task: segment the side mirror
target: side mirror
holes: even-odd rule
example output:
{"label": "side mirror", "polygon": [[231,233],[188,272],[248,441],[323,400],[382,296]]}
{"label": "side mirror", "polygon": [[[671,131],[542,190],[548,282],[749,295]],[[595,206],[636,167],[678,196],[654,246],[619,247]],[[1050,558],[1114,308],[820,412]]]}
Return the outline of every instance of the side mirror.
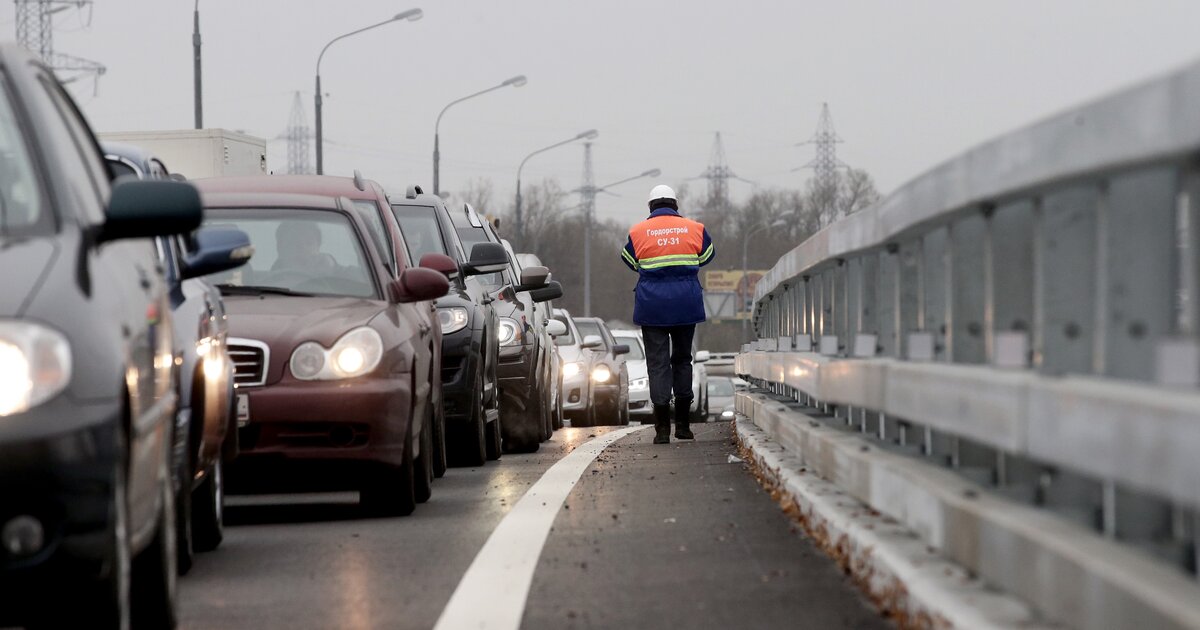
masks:
{"label": "side mirror", "polygon": [[194,278],[237,268],[249,261],[254,252],[248,235],[240,229],[210,226],[200,228],[193,237],[194,249],[186,254],[182,265],[181,276],[185,279]]}
{"label": "side mirror", "polygon": [[457,263],[450,257],[442,254],[432,253],[428,253],[420,258],[419,267],[432,270],[442,274],[448,278],[452,278],[459,274],[459,268]]}
{"label": "side mirror", "polygon": [[98,241],[102,242],[122,239],[158,237],[187,233],[199,227],[202,219],[203,207],[199,193],[191,184],[164,180],[146,181],[125,180],[118,183],[113,189],[106,212],[106,220],[100,229]]}
{"label": "side mirror", "polygon": [[546,302],[563,297],[562,285],[556,281],[552,281],[541,288],[535,289],[529,292],[532,300],[536,303]]}
{"label": "side mirror", "polygon": [[395,303],[407,303],[431,300],[447,295],[449,289],[449,280],[442,274],[434,270],[417,267],[404,270],[399,277],[389,283],[390,298]]}
{"label": "side mirror", "polygon": [[601,337],[597,335],[588,335],[584,337],[581,347],[587,349],[591,349],[598,348],[603,346],[603,341]]}
{"label": "side mirror", "polygon": [[531,266],[523,269],[521,275],[518,291],[532,291],[546,286],[550,273],[549,268],[542,266]]}
{"label": "side mirror", "polygon": [[705,350],[701,350],[696,353],[694,359],[693,363],[704,363],[710,360],[711,356],[709,351]]}
{"label": "side mirror", "polygon": [[630,353],[630,346],[626,344],[618,344],[614,345],[612,351],[615,357],[616,356]]}
{"label": "side mirror", "polygon": [[568,331],[566,324],[556,319],[550,319],[546,325],[549,336],[556,337],[566,335]]}
{"label": "side mirror", "polygon": [[509,260],[507,252],[501,244],[487,242],[489,243],[478,243],[473,246],[468,262],[464,267],[464,274],[469,275],[480,275],[502,271],[508,266]]}

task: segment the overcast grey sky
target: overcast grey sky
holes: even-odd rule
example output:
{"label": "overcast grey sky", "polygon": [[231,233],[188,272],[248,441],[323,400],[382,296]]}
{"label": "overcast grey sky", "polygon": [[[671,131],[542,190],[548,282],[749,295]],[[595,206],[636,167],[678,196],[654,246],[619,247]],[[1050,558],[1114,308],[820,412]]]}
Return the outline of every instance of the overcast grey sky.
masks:
{"label": "overcast grey sky", "polygon": [[[596,183],[602,185],[658,166],[673,186],[702,172],[709,160],[714,131],[722,131],[729,163],[737,174],[767,187],[799,187],[809,173],[791,171],[812,159],[812,147],[795,147],[814,130],[822,101],[830,104],[841,144],[838,157],[871,173],[884,193],[981,141],[1077,103],[1200,58],[1200,0],[918,0],[675,2],[652,0],[456,0],[200,0],[204,46],[205,126],[238,129],[271,139],[285,132],[294,91],[301,92],[311,126],[314,65],[321,46],[334,37],[417,5],[426,11],[423,21],[395,23],[332,46],[322,66],[326,119],[326,172],[345,175],[355,168],[391,187],[430,182],[434,119],[445,103],[518,74],[529,75],[528,86],[498,91],[453,107],[442,122],[442,189],[454,191],[476,176],[492,179],[502,199],[512,196],[517,164],[531,151],[593,127],[601,131],[594,148]],[[60,14],[56,50],[97,60],[109,67],[94,97],[90,80],[71,86],[97,131],[192,127],[191,0],[96,0],[88,25],[85,11]],[[536,157],[526,167],[524,182],[556,177],[567,189],[579,186],[583,148],[570,145]],[[651,182],[638,182],[598,199],[598,214],[628,220],[640,217]],[[286,170],[286,142],[271,142],[271,168]],[[8,3],[0,17],[14,38],[13,5]],[[732,184],[738,198],[750,193],[749,184]]]}

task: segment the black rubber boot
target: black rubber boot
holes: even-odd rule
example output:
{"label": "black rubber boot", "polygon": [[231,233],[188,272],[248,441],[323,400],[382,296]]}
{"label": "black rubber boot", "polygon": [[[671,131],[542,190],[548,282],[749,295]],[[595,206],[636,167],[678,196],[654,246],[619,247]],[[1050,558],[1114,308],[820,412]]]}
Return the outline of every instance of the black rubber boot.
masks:
{"label": "black rubber boot", "polygon": [[690,408],[690,401],[677,402],[675,408],[675,438],[682,439],[690,440],[694,439],[694,435],[690,429]]}
{"label": "black rubber boot", "polygon": [[655,419],[655,433],[654,444],[666,444],[670,442],[671,415],[671,409],[669,405],[654,405],[653,408]]}

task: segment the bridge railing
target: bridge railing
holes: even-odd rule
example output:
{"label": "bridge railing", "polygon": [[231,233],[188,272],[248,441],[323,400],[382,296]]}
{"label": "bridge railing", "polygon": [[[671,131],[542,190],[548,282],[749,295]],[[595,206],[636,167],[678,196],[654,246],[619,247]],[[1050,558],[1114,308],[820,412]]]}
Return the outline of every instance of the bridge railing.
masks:
{"label": "bridge railing", "polygon": [[1049,508],[1108,537],[1135,545],[1192,574],[1196,573],[1200,495],[1200,63],[1001,136],[931,170],[872,207],[839,220],[787,253],[758,284],[753,322],[758,338],[737,358],[738,372],[782,395],[833,414],[835,423],[855,429],[894,449],[958,471],[1028,505]]}

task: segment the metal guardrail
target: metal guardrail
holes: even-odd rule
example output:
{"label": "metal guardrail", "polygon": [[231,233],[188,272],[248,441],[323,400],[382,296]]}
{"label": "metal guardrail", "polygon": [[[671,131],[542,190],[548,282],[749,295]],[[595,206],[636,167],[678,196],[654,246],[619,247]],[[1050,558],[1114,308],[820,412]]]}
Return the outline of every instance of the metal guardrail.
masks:
{"label": "metal guardrail", "polygon": [[928,172],[872,207],[839,220],[786,254],[758,284],[753,322],[759,339],[742,350],[737,371],[801,402],[831,410],[838,421],[875,436],[882,443],[956,469],[1015,498],[1058,511],[1113,538],[1135,544],[1195,573],[1200,525],[1200,178],[1200,68],[1198,64],[1049,118],[985,144]]}

